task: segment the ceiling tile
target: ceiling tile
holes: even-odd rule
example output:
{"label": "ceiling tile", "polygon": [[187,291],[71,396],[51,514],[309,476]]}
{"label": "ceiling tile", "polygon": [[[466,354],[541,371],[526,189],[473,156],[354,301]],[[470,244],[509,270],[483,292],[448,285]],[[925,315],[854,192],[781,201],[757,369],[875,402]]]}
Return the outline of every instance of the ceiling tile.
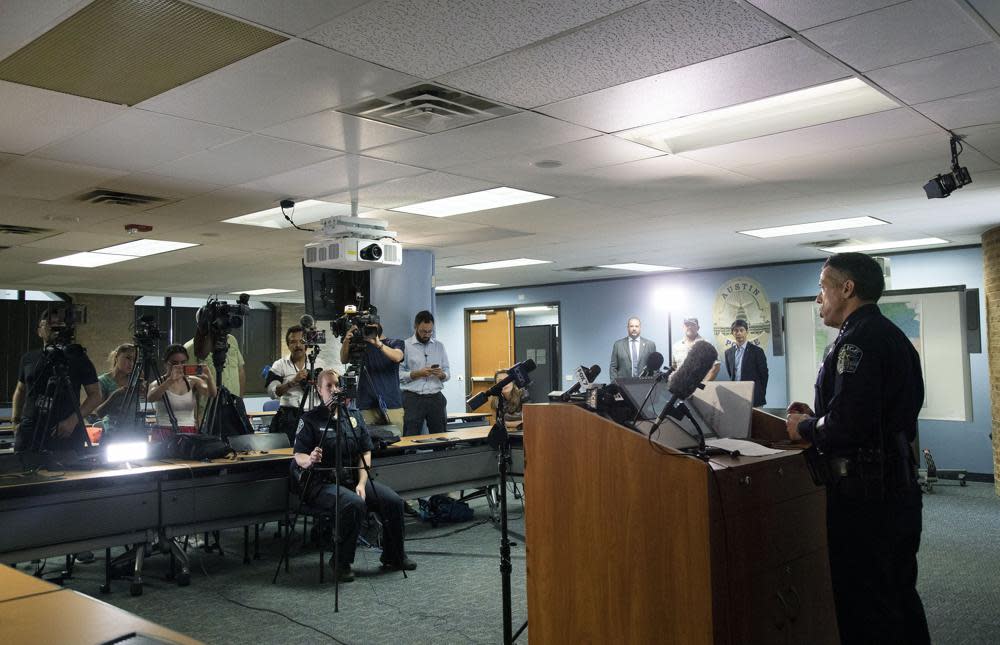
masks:
{"label": "ceiling tile", "polygon": [[199,121],[254,131],[333,107],[377,95],[415,83],[416,79],[328,49],[315,44],[293,39],[286,43],[276,46],[139,104],[140,108]]}
{"label": "ceiling tile", "polygon": [[326,110],[321,112],[280,124],[262,131],[261,133],[273,137],[333,148],[340,151],[357,152],[387,144],[423,136],[420,132],[346,114],[332,110]]}
{"label": "ceiling tile", "polygon": [[[963,135],[967,137],[966,141],[968,146],[972,146],[979,151],[996,161],[1000,162],[1000,125],[994,124],[963,128],[957,131],[958,134]],[[960,158],[961,165],[966,165],[966,158],[964,154]],[[973,180],[977,179],[973,176]]]}
{"label": "ceiling tile", "polygon": [[523,2],[519,0],[424,0],[420,2],[399,2],[395,0],[380,0],[343,15],[307,34],[308,39],[346,53],[428,79],[502,54],[602,18],[636,4],[641,0],[577,0],[573,2]]}
{"label": "ceiling tile", "polygon": [[[405,205],[484,190],[497,187],[495,183],[482,181],[440,172],[429,172],[422,175],[394,180],[359,188],[357,192],[358,201],[361,206],[369,208],[389,209]],[[345,192],[323,196],[321,199],[337,203],[350,203],[352,194]],[[426,217],[411,215],[419,221],[428,220]],[[396,221],[397,213],[392,213],[392,222]],[[412,216],[402,214],[398,215],[408,217]]]}
{"label": "ceiling tile", "polygon": [[832,22],[899,3],[901,0],[748,0],[751,4],[755,5],[781,22],[797,30],[801,30]]}
{"label": "ceiling tile", "polygon": [[117,170],[38,159],[24,158],[0,167],[0,194],[9,196],[33,198],[45,200],[53,200],[98,186],[101,182],[126,174]]}
{"label": "ceiling tile", "polygon": [[8,1],[0,3],[0,61],[33,40],[90,2],[90,0],[47,0],[43,3],[30,0],[23,0],[19,2]]}
{"label": "ceiling tile", "polygon": [[539,108],[539,112],[605,132],[613,132],[750,101],[832,81],[850,76],[850,71],[791,39],[785,39],[748,50],[685,67]]}
{"label": "ceiling tile", "polygon": [[951,129],[977,125],[996,123],[1000,122],[1000,87],[991,89],[920,104],[913,107],[943,127]]}
{"label": "ceiling tile", "polygon": [[83,232],[71,232],[63,233],[28,243],[22,246],[43,249],[53,249],[71,251],[91,251],[117,244],[134,241],[123,232],[120,236],[116,237]]}
{"label": "ceiling tile", "polygon": [[370,150],[366,154],[370,156],[431,169],[440,169],[528,151],[594,136],[594,131],[534,113],[521,113],[457,129],[385,146]]}
{"label": "ceiling tile", "polygon": [[193,179],[182,179],[148,173],[134,173],[103,182],[102,187],[111,190],[154,196],[167,199],[182,199],[218,190],[224,186]]}
{"label": "ceiling tile", "polygon": [[524,107],[533,107],[580,95],[753,47],[785,36],[784,32],[737,3],[708,0],[673,0],[649,2],[594,25],[445,76],[441,80],[447,84],[503,102]]}
{"label": "ceiling tile", "polygon": [[982,45],[901,64],[869,72],[868,76],[892,94],[909,104],[919,103],[1000,86],[1000,45],[992,43]]}
{"label": "ceiling tile", "polygon": [[423,173],[427,171],[415,167],[354,155],[347,155],[245,184],[247,188],[299,199],[316,197],[320,195],[340,192],[366,185]]}
{"label": "ceiling tile", "polygon": [[0,81],[0,103],[3,107],[3,117],[0,121],[0,151],[19,154],[25,154],[46,145],[95,126],[124,110],[121,106],[32,87]]}
{"label": "ceiling tile", "polygon": [[997,3],[996,0],[968,0],[969,3],[980,15],[984,19],[991,25],[993,29],[1000,33],[1000,3]]}
{"label": "ceiling tile", "polygon": [[134,171],[139,171],[176,160],[184,156],[238,139],[247,134],[242,131],[134,109],[129,109],[107,122],[84,133],[36,151],[33,156],[61,161]]}
{"label": "ceiling tile", "polygon": [[299,35],[332,19],[337,16],[365,3],[368,0],[198,0],[191,3],[222,13],[293,35]]}
{"label": "ceiling tile", "polygon": [[154,168],[153,173],[188,179],[195,179],[223,185],[239,184],[316,163],[339,155],[335,151],[256,135],[251,135],[234,142],[188,156]]}
{"label": "ceiling tile", "polygon": [[803,32],[806,37],[841,60],[862,71],[867,71],[973,46],[989,41],[989,37],[968,15],[953,3],[936,0],[911,0],[902,3],[819,27]]}

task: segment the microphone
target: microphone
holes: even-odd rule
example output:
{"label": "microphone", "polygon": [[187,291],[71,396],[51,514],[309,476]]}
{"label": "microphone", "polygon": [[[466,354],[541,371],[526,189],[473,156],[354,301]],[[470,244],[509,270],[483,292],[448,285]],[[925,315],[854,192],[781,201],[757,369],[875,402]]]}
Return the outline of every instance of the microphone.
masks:
{"label": "microphone", "polygon": [[300,318],[299,325],[306,329],[312,329],[315,325],[315,320],[310,314],[305,314]]}
{"label": "microphone", "polygon": [[508,376],[497,382],[491,387],[485,391],[474,395],[467,399],[466,404],[470,410],[474,410],[486,403],[490,396],[498,396],[503,388],[509,383],[514,382],[517,387],[522,388],[526,387],[530,382],[528,374],[536,368],[536,364],[534,360],[528,359],[510,367],[507,371]]}
{"label": "microphone", "polygon": [[652,352],[647,358],[647,362],[640,376],[641,377],[648,377],[658,372],[664,363],[664,356],[658,352]]}
{"label": "microphone", "polygon": [[584,366],[580,366],[576,369],[577,381],[572,387],[564,392],[560,396],[560,400],[564,402],[568,402],[573,394],[593,383],[597,376],[601,373],[601,369],[599,365],[594,364],[589,368],[585,368]]}
{"label": "microphone", "polygon": [[[667,386],[672,396],[670,400],[662,409],[650,431],[650,436],[657,430],[668,415],[680,420],[690,413],[684,401],[692,396],[697,388],[703,387],[702,382],[714,365],[718,357],[718,350],[710,343],[701,339],[693,345],[682,365],[675,370],[668,379]],[[699,427],[700,445],[704,449],[704,439]]]}

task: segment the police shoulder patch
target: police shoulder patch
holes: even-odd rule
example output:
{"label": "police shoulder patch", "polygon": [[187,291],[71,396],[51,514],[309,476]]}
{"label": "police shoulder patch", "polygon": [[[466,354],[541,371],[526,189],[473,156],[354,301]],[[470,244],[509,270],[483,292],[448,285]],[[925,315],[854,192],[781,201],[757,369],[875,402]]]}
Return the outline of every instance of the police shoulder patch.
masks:
{"label": "police shoulder patch", "polygon": [[301,432],[304,427],[304,421],[300,419],[297,425],[295,435],[298,435],[300,431]]}
{"label": "police shoulder patch", "polygon": [[852,344],[845,344],[839,349],[837,360],[837,374],[855,373],[859,366],[863,356],[861,348]]}
{"label": "police shoulder patch", "polygon": [[358,427],[358,422],[356,418],[350,415],[349,419],[353,429]]}

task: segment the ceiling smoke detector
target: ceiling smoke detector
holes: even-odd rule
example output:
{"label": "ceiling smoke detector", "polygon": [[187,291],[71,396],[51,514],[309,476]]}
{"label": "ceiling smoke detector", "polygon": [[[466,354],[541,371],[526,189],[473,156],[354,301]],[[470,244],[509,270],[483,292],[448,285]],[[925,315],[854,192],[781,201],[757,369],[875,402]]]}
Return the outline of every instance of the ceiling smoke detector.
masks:
{"label": "ceiling smoke detector", "polygon": [[151,225],[139,224],[125,224],[124,227],[125,231],[130,235],[134,235],[138,233],[148,233],[152,232],[153,228]]}

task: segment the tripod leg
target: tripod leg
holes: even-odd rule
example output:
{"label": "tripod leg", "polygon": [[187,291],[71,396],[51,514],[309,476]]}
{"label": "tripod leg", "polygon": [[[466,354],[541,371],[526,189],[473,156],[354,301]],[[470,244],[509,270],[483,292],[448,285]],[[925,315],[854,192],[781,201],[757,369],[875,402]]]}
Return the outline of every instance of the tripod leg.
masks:
{"label": "tripod leg", "polygon": [[186,586],[190,584],[190,574],[189,561],[186,553],[181,548],[178,542],[177,538],[171,538],[169,542],[170,550],[175,556],[181,567],[180,573],[177,577],[177,582],[178,586]]}
{"label": "tripod leg", "polygon": [[135,555],[133,575],[133,579],[130,585],[130,594],[133,596],[138,596],[142,594],[143,586],[142,574],[145,554],[145,545],[141,543],[134,545]]}

